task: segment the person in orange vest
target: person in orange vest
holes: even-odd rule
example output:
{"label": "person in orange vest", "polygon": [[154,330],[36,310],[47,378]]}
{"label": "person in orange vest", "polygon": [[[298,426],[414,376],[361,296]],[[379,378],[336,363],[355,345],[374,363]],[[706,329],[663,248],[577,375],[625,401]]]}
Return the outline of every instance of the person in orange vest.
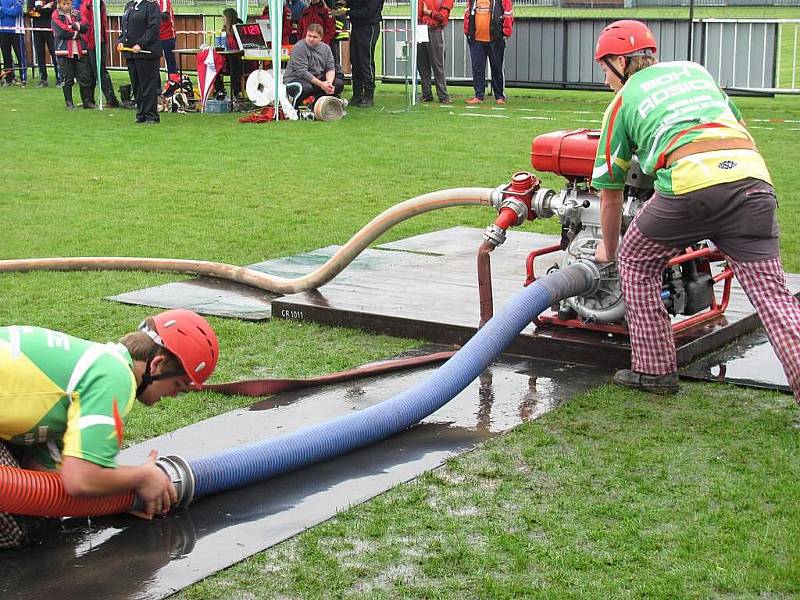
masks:
{"label": "person in orange vest", "polygon": [[431,75],[433,75],[440,104],[452,104],[448,93],[444,65],[445,54],[444,39],[444,30],[447,25],[453,5],[453,0],[418,0],[418,24],[427,27],[428,33],[428,40],[417,45],[417,68],[420,76],[422,91],[421,102],[433,102]]}
{"label": "person in orange vest", "polygon": [[512,0],[468,0],[464,15],[464,31],[469,45],[473,79],[474,96],[466,100],[467,105],[480,105],[484,102],[487,57],[491,68],[491,83],[493,94],[498,105],[503,105],[507,102],[504,90],[504,73],[503,68],[506,39],[512,35],[513,27],[513,13]]}

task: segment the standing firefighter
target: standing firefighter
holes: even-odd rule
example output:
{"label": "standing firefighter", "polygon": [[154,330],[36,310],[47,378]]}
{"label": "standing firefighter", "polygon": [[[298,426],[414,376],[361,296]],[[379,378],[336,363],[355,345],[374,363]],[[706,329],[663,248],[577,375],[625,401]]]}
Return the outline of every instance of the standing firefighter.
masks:
{"label": "standing firefighter", "polygon": [[[99,344],[47,329],[24,326],[0,327],[0,464],[37,470],[57,470],[67,493],[73,496],[101,496],[121,494],[134,490],[144,502],[146,508],[138,515],[149,519],[168,510],[177,497],[172,482],[155,463],[155,451],[151,452],[150,460],[141,465],[117,466],[116,457],[123,440],[124,426],[136,399],[147,407],[202,383],[213,373],[218,357],[218,342],[213,329],[202,317],[188,310],[170,310],[146,319],[137,331],[124,336],[119,343]],[[30,542],[25,531],[35,522],[0,512],[0,548],[15,548]]]}
{"label": "standing firefighter", "polygon": [[[779,234],[776,216],[777,202],[767,168],[743,122],[738,110],[703,67],[691,62],[658,63],[655,57],[656,43],[648,27],[639,21],[625,20],[612,23],[600,33],[594,57],[605,74],[605,83],[617,93],[605,113],[591,185],[601,190],[601,216],[603,243],[598,246],[596,258],[599,262],[617,261],[632,349],[632,368],[618,371],[614,377],[615,384],[658,393],[674,393],[678,388],[675,347],[669,316],[660,298],[661,275],[668,261],[693,243],[709,238],[725,255],[763,323],[796,398],[800,402],[800,303],[786,289],[779,251]],[[633,152],[638,156],[642,170],[655,178],[655,193],[628,229],[621,245],[619,238],[624,181]]]}

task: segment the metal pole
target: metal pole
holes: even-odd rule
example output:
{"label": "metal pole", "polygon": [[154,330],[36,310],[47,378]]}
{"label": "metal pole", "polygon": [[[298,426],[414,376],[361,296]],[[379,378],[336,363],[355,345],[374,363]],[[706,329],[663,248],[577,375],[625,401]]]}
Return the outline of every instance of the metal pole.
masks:
{"label": "metal pole", "polygon": [[[416,105],[417,77],[417,35],[417,26],[419,17],[418,10],[418,0],[410,0],[411,18],[411,33],[410,37],[411,41],[411,63],[410,68],[412,72],[411,83],[412,81],[411,102],[412,107]],[[407,41],[410,38],[406,36]]]}
{"label": "metal pole", "polygon": [[280,120],[280,85],[282,28],[283,6],[283,0],[269,0],[270,22],[271,29],[272,61],[272,65],[274,81],[274,97],[275,119],[276,121]]}
{"label": "metal pole", "polygon": [[[95,92],[98,96],[98,106],[101,111],[103,108],[103,102],[104,96],[102,91],[101,72],[102,48],[101,6],[100,7],[101,0],[93,0],[93,26],[95,46],[96,69],[95,74],[96,79],[95,86]],[[98,87],[100,89],[98,94]]]}
{"label": "metal pole", "polygon": [[688,60],[691,61],[693,60],[693,22],[694,4],[694,0],[689,0],[688,31]]}

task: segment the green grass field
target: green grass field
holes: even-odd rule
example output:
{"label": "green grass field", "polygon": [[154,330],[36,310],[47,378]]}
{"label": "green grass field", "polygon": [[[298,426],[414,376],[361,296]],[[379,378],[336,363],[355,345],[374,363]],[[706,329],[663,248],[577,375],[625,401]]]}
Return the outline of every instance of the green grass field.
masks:
{"label": "green grass field", "polygon": [[[683,384],[682,394],[662,400],[605,386],[448,464],[182,592],[180,598],[393,598],[642,597],[787,598],[800,596],[800,433],[800,414],[789,396],[713,385]],[[380,85],[375,109],[351,112],[342,122],[242,125],[236,115],[166,114],[158,127],[135,126],[130,110],[66,112],[59,89],[2,88],[0,94],[5,170],[0,198],[1,258],[82,255],[164,256],[245,264],[342,243],[380,211],[410,197],[444,187],[501,185],[517,170],[529,168],[530,140],[539,133],[582,125],[582,119],[600,119],[610,93],[511,91],[505,119],[461,117],[469,88],[455,88],[453,109],[425,106],[406,112],[402,87]],[[297,322],[248,323],[214,318],[223,354],[214,381],[271,376],[312,376],[399,353],[419,342]],[[105,296],[182,278],[154,273],[83,272],[7,274],[0,276],[0,322],[47,326],[92,339],[110,341],[133,327],[151,310],[105,301]],[[794,97],[742,98],[739,103],[770,166],[780,199],[783,257],[788,271],[800,271],[800,202],[792,148],[800,144],[800,105]],[[129,442],[140,441],[248,403],[204,392],[167,400],[149,410],[137,405],[127,429]],[[382,241],[458,225],[485,227],[495,216],[485,209],[459,208],[422,215],[391,230]],[[525,230],[557,233],[556,221],[526,223]],[[544,175],[544,185],[560,188],[559,177]],[[551,122],[519,118],[531,114],[552,117]]]}

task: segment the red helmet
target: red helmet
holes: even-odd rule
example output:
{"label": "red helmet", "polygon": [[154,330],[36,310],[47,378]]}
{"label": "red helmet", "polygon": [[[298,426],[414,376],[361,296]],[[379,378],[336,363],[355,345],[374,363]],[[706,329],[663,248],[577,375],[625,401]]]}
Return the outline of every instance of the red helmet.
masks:
{"label": "red helmet", "polygon": [[211,326],[203,317],[192,311],[184,309],[173,309],[158,314],[153,317],[154,329],[150,329],[144,322],[140,327],[154,342],[172,352],[180,361],[190,379],[197,385],[201,385],[210,377],[216,366],[219,354],[218,340]]}
{"label": "red helmet", "polygon": [[603,29],[598,37],[594,59],[598,61],[608,56],[627,56],[635,54],[644,54],[644,51],[649,50],[655,53],[658,49],[653,35],[649,28],[642,22],[633,20],[619,20],[610,24]]}

